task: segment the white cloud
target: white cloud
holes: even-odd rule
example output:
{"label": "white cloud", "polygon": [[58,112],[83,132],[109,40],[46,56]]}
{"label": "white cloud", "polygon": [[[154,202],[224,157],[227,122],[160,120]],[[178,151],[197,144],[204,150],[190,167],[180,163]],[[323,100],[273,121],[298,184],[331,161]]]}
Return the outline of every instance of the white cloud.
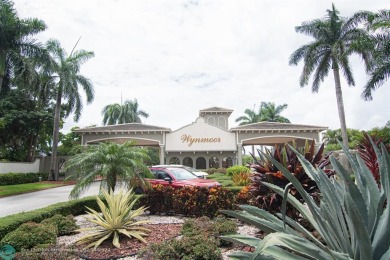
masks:
{"label": "white cloud", "polygon": [[[100,111],[107,104],[119,102],[122,94],[124,100],[137,98],[141,108],[151,115],[144,123],[168,127],[175,129],[194,121],[200,109],[216,106],[234,109],[229,126],[235,125],[234,121],[247,108],[251,108],[263,101],[271,101],[280,104],[287,103],[289,107],[283,115],[295,123],[319,125],[337,129],[339,125],[332,74],[324,81],[318,94],[312,94],[310,86],[299,88],[299,76],[303,65],[292,67],[288,65],[288,58],[295,49],[311,39],[295,33],[294,27],[305,21],[325,16],[325,11],[331,7],[332,1],[297,0],[293,1],[249,0],[245,1],[225,0],[172,0],[168,1],[86,0],[81,1],[71,0],[15,0],[15,6],[20,16],[40,18],[47,23],[48,29],[37,38],[43,42],[50,38],[57,38],[69,52],[81,35],[82,39],[77,47],[95,51],[95,57],[85,64],[81,71],[94,82],[96,97],[92,105],[85,105],[81,120],[75,124],[70,116],[65,125],[65,131],[76,124],[81,127],[101,123]],[[360,96],[366,77],[359,59],[352,59],[357,86],[351,89],[343,82],[343,92],[348,128],[369,129],[375,126],[383,126],[389,119],[389,105],[385,98],[390,96],[390,81],[374,92],[374,100],[370,102],[363,101]],[[342,15],[348,16],[359,10],[370,10],[375,11],[388,7],[388,2],[384,0],[377,1],[352,0],[334,2]]]}

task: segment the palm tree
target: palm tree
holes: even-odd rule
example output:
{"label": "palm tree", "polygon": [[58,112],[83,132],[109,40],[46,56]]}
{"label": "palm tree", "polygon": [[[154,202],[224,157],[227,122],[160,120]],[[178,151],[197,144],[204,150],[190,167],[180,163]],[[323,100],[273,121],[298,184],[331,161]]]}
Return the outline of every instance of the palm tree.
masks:
{"label": "palm tree", "polygon": [[254,108],[253,110],[249,109],[245,109],[244,114],[245,112],[246,116],[241,116],[236,119],[235,122],[240,122],[239,126],[240,125],[244,125],[249,124],[256,123],[260,121],[260,117],[259,114],[254,112]]}
{"label": "palm tree", "polygon": [[348,85],[355,85],[355,83],[349,62],[349,55],[356,53],[361,55],[368,69],[369,69],[371,42],[367,33],[363,28],[359,28],[351,19],[346,19],[339,16],[338,10],[332,4],[332,9],[327,11],[327,16],[323,19],[317,19],[303,23],[294,29],[299,33],[303,33],[313,37],[314,41],[308,44],[303,45],[292,53],[289,60],[289,65],[297,65],[299,61],[304,60],[304,65],[300,80],[301,87],[307,85],[310,79],[310,76],[314,73],[312,88],[312,92],[318,92],[320,84],[328,74],[330,69],[333,69],[337,102],[342,134],[343,144],[347,147],[348,141],[343,100],[340,79],[340,69],[341,69],[347,81]]}
{"label": "palm tree", "polygon": [[103,119],[103,125],[109,125],[129,123],[141,123],[141,116],[146,118],[150,115],[143,110],[139,110],[139,105],[137,99],[134,99],[134,101],[126,100],[123,105],[117,103],[108,105],[104,107],[102,111]]}
{"label": "palm tree", "polygon": [[10,87],[10,79],[17,76],[32,77],[34,70],[28,58],[37,59],[45,56],[45,51],[40,44],[35,42],[35,40],[29,37],[47,29],[44,21],[33,18],[25,19],[19,19],[11,1],[5,0],[1,0],[0,3],[0,95],[4,95]]}
{"label": "palm tree", "polygon": [[285,110],[288,106],[289,105],[285,104],[276,106],[275,103],[271,102],[261,102],[260,111],[259,116],[260,114],[260,121],[275,122],[290,123],[289,119],[286,118],[280,115],[284,109]]}
{"label": "palm tree", "polygon": [[71,54],[67,55],[66,51],[62,48],[57,40],[49,40],[46,45],[46,47],[51,56],[49,67],[47,69],[50,73],[52,79],[55,83],[55,96],[56,100],[53,133],[53,140],[49,180],[53,179],[58,180],[58,168],[56,164],[61,112],[62,100],[66,101],[65,106],[66,107],[65,114],[66,118],[70,113],[74,112],[74,121],[78,121],[80,117],[82,108],[82,101],[78,86],[81,86],[86,95],[87,103],[92,103],[94,96],[93,86],[89,79],[80,74],[79,75],[80,66],[94,56],[93,52],[82,50],[72,50]]}
{"label": "palm tree", "polygon": [[76,155],[69,160],[66,164],[66,169],[72,170],[74,174],[68,178],[76,177],[77,182],[70,194],[71,199],[79,197],[80,193],[91,185],[98,176],[103,178],[100,189],[115,190],[117,181],[120,180],[126,185],[130,185],[135,177],[143,182],[144,184],[143,177],[148,176],[150,171],[143,161],[149,160],[146,150],[135,146],[135,142],[127,142],[123,144],[111,143],[100,143],[96,145],[89,146],[85,152]]}
{"label": "palm tree", "polygon": [[362,94],[362,98],[366,100],[372,100],[372,92],[383,84],[390,76],[390,10],[381,10],[377,13],[366,11],[361,11],[355,14],[352,18],[358,23],[364,22],[368,31],[372,33],[373,39],[375,46],[373,50],[373,66],[369,74],[369,79],[365,86]]}

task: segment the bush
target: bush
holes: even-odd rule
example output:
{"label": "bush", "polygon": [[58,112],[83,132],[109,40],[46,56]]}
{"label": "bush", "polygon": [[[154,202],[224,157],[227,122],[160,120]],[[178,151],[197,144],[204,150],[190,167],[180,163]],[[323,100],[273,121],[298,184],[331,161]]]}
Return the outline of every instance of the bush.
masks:
{"label": "bush", "polygon": [[57,236],[57,228],[52,225],[48,225],[40,224],[32,222],[28,222],[23,224],[15,230],[7,234],[1,241],[2,245],[8,244],[14,247],[16,251],[20,251],[23,249],[30,249],[40,245],[55,244]]}
{"label": "bush", "polygon": [[[221,235],[225,235],[235,233],[237,230],[237,225],[235,221],[226,219],[224,216],[218,216],[212,220],[205,216],[199,218],[186,220],[182,228],[181,235],[191,237],[193,236],[204,235],[208,237],[213,237],[217,238]],[[218,242],[220,246],[226,246],[232,244],[222,240]]]}
{"label": "bush", "polygon": [[156,259],[170,259],[193,260],[213,260],[222,259],[222,255],[220,250],[218,247],[218,241],[213,237],[208,237],[204,235],[199,235],[191,237],[184,236],[180,239],[176,240],[167,241],[161,244],[153,244],[144,249],[140,254],[143,258],[147,260]]}
{"label": "bush", "polygon": [[251,178],[250,180],[251,175],[250,173],[242,172],[241,173],[235,174],[234,174],[232,178],[233,182],[236,186],[244,186],[248,185],[251,181]]}
{"label": "bush", "polygon": [[250,169],[248,167],[239,165],[234,166],[230,167],[226,170],[226,174],[229,176],[234,176],[235,174],[244,173],[250,173]]}
{"label": "bush", "polygon": [[140,199],[142,205],[147,205],[148,209],[151,214],[160,213],[164,213],[169,214],[172,212],[173,206],[174,193],[175,189],[170,186],[156,185],[152,185],[152,189],[148,189],[145,191],[145,195]]}
{"label": "bush", "polygon": [[46,219],[41,222],[41,224],[48,225],[52,225],[57,227],[58,233],[59,236],[66,235],[73,233],[78,227],[75,220],[74,220],[72,215],[65,216],[58,214],[57,214],[52,217]]}
{"label": "bush", "polygon": [[235,201],[233,192],[227,189],[219,187],[208,188],[194,187],[185,187],[181,189],[173,189],[172,187],[159,185],[153,185],[152,189],[146,191],[145,196],[142,200],[142,204],[149,208],[151,213],[178,214],[182,214],[186,216],[193,216],[197,217],[205,215],[205,216],[214,217],[220,209],[233,209]]}
{"label": "bush", "polygon": [[240,191],[236,196],[236,203],[239,204],[250,204],[250,200],[253,198],[251,193],[250,192],[250,186],[245,186],[245,187],[240,190]]}
{"label": "bush", "polygon": [[8,233],[18,228],[22,224],[31,221],[36,222],[40,222],[45,219],[54,216],[55,214],[68,215],[76,215],[85,214],[86,206],[87,206],[96,210],[99,208],[96,201],[96,196],[86,197],[86,198],[53,204],[47,207],[31,211],[15,214],[0,218],[0,238],[4,237]]}
{"label": "bush", "polygon": [[38,182],[40,176],[42,180],[47,180],[48,176],[48,173],[7,173],[5,174],[0,174],[0,186],[20,184]]}

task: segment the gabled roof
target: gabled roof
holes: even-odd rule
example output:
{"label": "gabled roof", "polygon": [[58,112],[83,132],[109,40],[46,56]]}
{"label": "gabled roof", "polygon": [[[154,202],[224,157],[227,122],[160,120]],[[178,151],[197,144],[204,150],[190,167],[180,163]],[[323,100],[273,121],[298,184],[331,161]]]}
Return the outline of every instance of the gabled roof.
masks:
{"label": "gabled roof", "polygon": [[320,132],[328,129],[328,127],[318,126],[309,125],[293,124],[289,123],[269,122],[258,122],[260,123],[256,123],[239,126],[231,128],[230,131],[234,132],[251,131],[257,131],[255,132],[263,131],[267,132],[268,131],[307,131],[314,132],[312,131]]}
{"label": "gabled roof", "polygon": [[171,132],[171,129],[157,126],[143,124],[141,123],[130,123],[126,124],[110,125],[105,126],[95,127],[88,127],[75,130],[74,131],[74,132],[83,133],[88,133],[88,132],[92,133],[113,132]]}
{"label": "gabled roof", "polygon": [[211,107],[209,108],[203,109],[199,111],[199,116],[202,116],[206,114],[228,114],[230,115],[233,111],[234,110],[218,107]]}

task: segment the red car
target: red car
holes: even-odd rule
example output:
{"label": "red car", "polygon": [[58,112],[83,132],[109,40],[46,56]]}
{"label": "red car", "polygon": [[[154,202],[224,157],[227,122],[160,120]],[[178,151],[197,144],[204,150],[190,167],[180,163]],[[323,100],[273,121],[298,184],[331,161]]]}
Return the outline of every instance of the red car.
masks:
{"label": "red car", "polygon": [[205,179],[200,179],[195,175],[183,168],[176,167],[172,167],[166,166],[168,167],[153,167],[149,168],[155,177],[154,179],[145,179],[152,185],[156,184],[160,184],[165,186],[169,185],[175,188],[180,188],[186,186],[209,187],[218,186],[222,185],[218,182],[213,180]]}

